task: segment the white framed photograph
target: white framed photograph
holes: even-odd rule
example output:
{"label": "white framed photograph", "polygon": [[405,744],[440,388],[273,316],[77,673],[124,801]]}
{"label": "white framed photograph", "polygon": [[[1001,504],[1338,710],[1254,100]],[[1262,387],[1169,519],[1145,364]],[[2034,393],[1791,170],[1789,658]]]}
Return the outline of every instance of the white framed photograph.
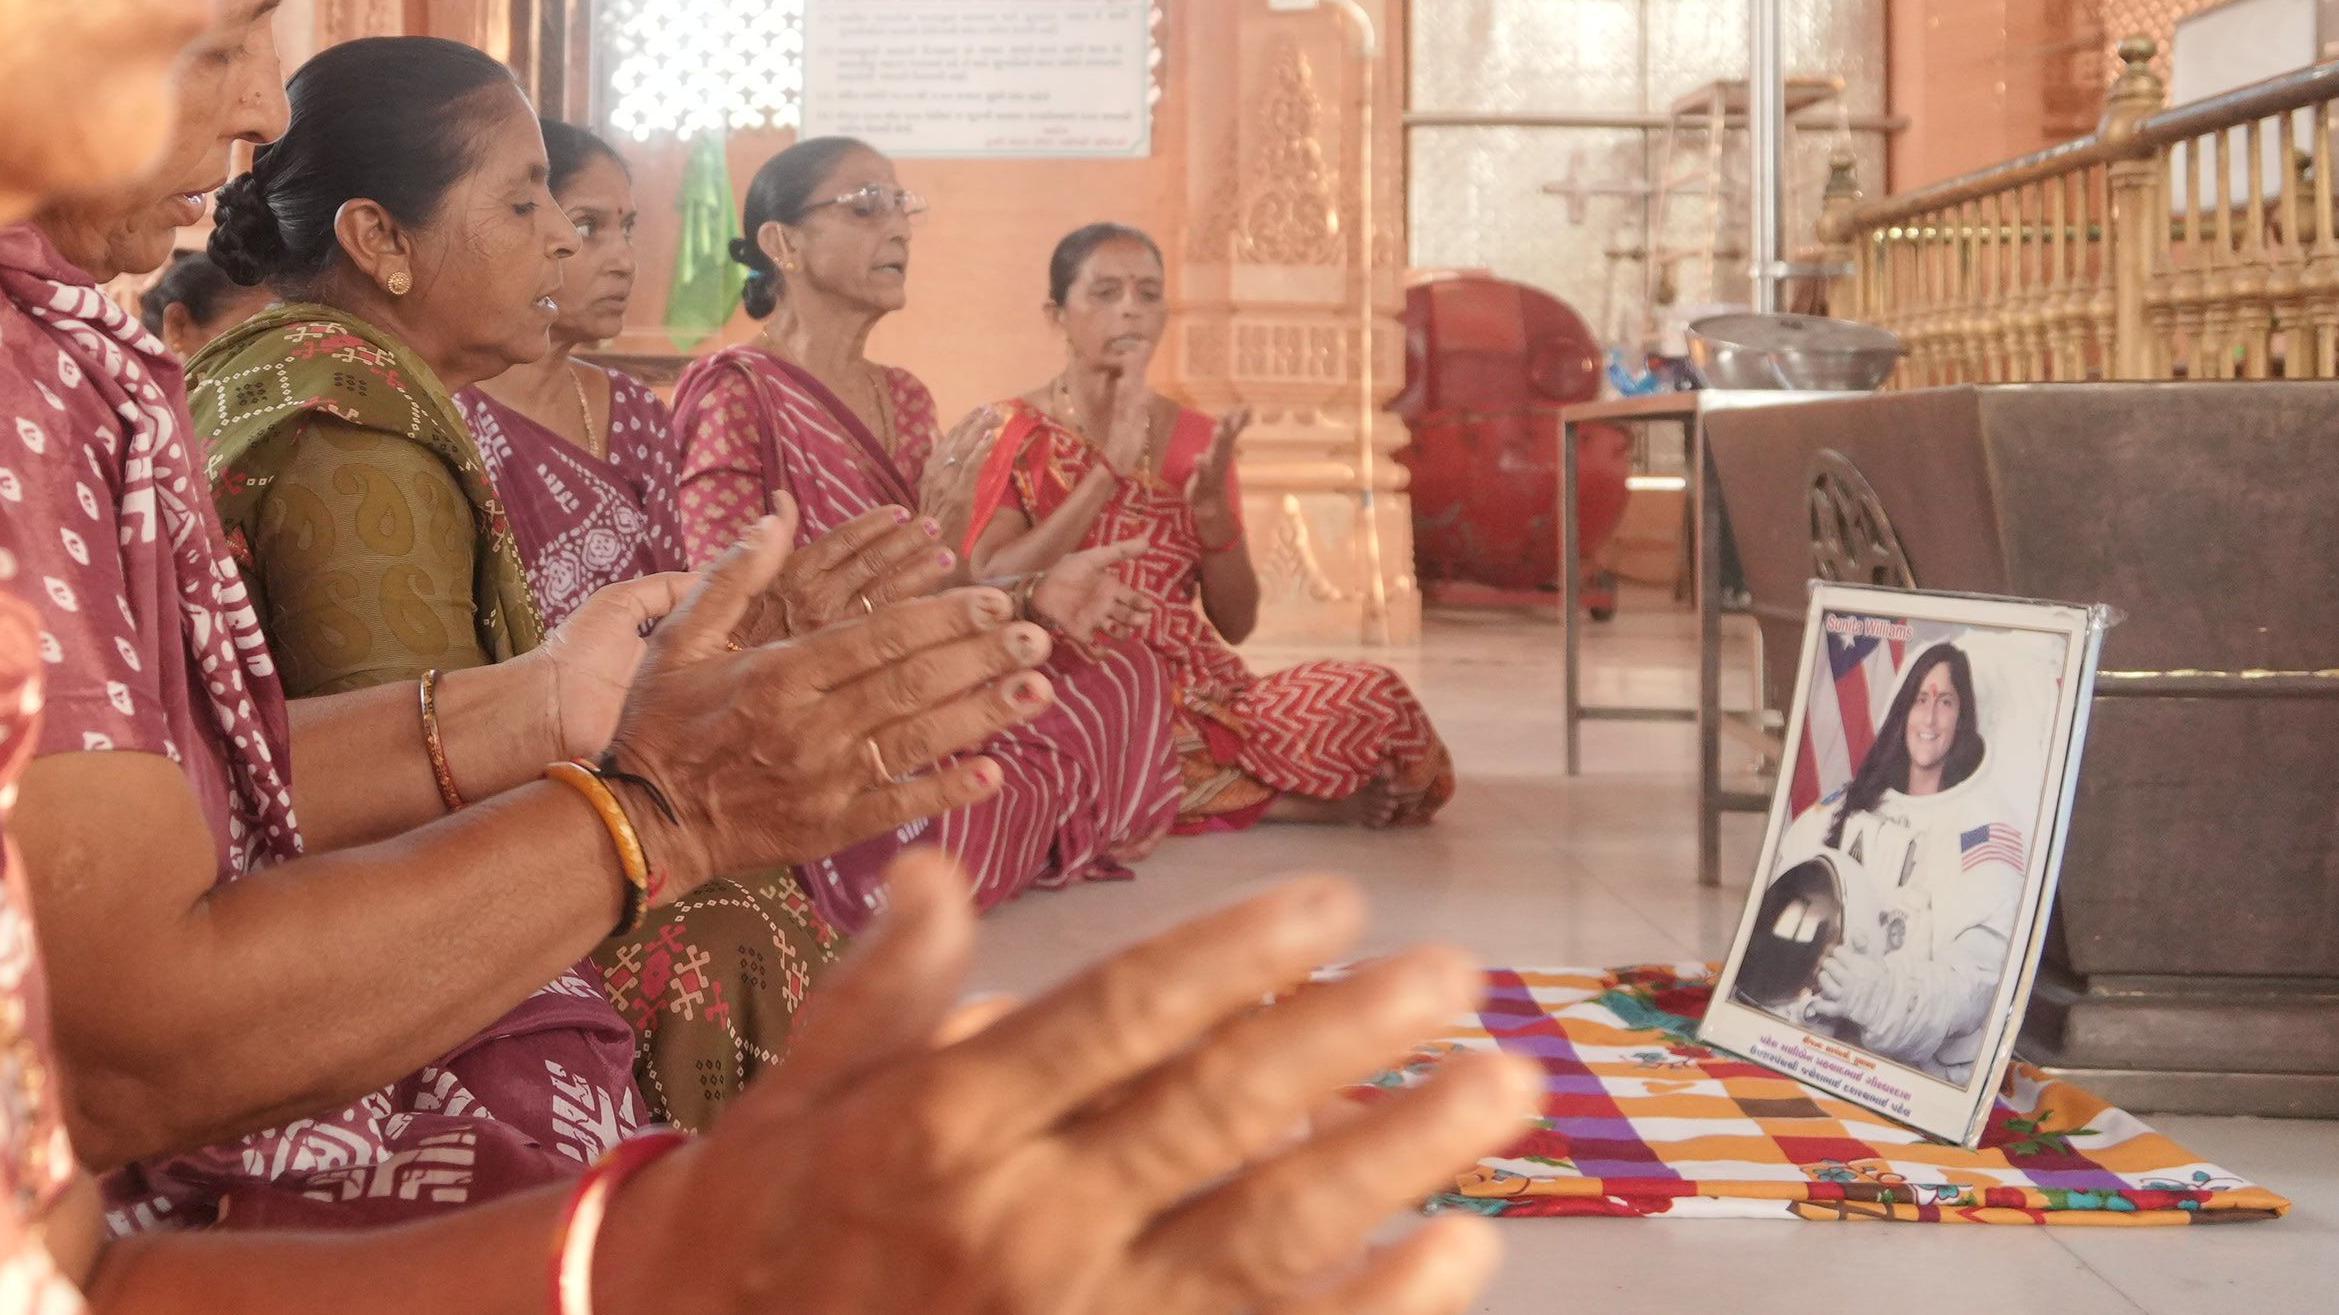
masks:
{"label": "white framed photograph", "polygon": [[2030,995],[2052,900],[2106,616],[2101,608],[1827,584],[1814,586],[1781,768],[1753,886],[1700,1039],[1949,1141],[1971,1146],[1979,1137]]}

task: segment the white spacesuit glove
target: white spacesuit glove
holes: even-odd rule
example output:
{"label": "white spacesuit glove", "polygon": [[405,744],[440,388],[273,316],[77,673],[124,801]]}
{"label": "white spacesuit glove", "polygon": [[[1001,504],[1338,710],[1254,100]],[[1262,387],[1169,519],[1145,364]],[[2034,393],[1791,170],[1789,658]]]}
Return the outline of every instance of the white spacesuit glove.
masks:
{"label": "white spacesuit glove", "polygon": [[1814,1012],[1848,1020],[1864,1029],[1875,1028],[1884,1020],[1892,992],[1892,976],[1880,958],[1866,953],[1865,941],[1856,939],[1849,945],[1830,950],[1819,969],[1819,997],[1814,1003]]}

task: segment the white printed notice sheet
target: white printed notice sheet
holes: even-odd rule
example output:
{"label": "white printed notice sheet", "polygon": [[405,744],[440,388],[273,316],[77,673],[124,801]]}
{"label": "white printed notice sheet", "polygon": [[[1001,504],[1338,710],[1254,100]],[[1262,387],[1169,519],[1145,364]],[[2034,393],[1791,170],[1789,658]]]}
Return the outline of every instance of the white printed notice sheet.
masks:
{"label": "white printed notice sheet", "polygon": [[937,158],[1141,157],[1150,153],[1153,76],[1152,0],[806,0],[802,134],[856,136],[894,156]]}

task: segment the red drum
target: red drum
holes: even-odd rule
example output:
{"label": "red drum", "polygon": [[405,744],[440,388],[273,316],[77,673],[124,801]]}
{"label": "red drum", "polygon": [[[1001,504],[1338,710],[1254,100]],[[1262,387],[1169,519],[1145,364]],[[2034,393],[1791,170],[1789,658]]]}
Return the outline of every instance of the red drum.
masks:
{"label": "red drum", "polygon": [[[1600,350],[1584,321],[1563,302],[1534,288],[1482,274],[1455,274],[1416,284],[1407,295],[1407,385],[1391,407],[1410,427],[1412,442],[1395,455],[1411,472],[1417,577],[1424,583],[1471,582],[1500,589],[1556,591],[1558,584],[1559,408],[1600,395]],[[1594,565],[1623,518],[1630,438],[1620,426],[1592,425],[1582,431],[1575,529],[1586,570],[1587,599],[1596,612],[1613,609],[1613,585]]]}

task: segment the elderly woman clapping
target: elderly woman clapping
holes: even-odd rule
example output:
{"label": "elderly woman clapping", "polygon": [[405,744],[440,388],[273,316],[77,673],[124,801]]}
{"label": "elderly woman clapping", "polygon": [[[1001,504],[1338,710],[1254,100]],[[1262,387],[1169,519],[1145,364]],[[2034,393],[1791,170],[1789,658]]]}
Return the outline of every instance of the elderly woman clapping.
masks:
{"label": "elderly woman clapping", "polygon": [[[166,259],[175,227],[224,176],[231,142],[277,136],[284,125],[273,54],[258,36],[188,64],[178,138],[147,182],[54,205],[0,238],[9,356],[0,398],[16,412],[11,506],[0,543],[39,609],[50,655],[48,724],[25,781],[19,836],[38,884],[78,1143],[127,1217],[253,1223],[400,1218],[570,1175],[642,1121],[631,1036],[594,985],[566,971],[598,942],[719,873],[803,859],[997,789],[998,767],[979,758],[899,781],[869,770],[868,745],[905,774],[1046,707],[1045,638],[985,591],[937,599],[787,645],[765,647],[751,622],[707,637],[670,623],[640,638],[691,589],[689,576],[653,577],[604,594],[525,658],[434,682],[289,703],[245,574],[211,510],[174,363],[92,284]],[[452,534],[468,518],[401,473],[374,481],[360,537]],[[354,336],[309,341],[314,354],[428,428],[428,397],[377,370],[390,351]],[[705,588],[742,610],[791,551],[785,526],[764,524]],[[499,79],[469,97],[472,122],[535,123],[508,74],[472,51]],[[342,602],[395,628],[424,624],[395,574]],[[411,1162],[454,1138],[471,1145],[465,1172],[418,1191]],[[233,380],[247,411],[283,405],[281,373]],[[555,210],[532,221],[547,253],[570,241]],[[385,502],[412,495],[425,514],[401,528]],[[521,624],[524,592],[508,616],[482,615],[482,628]]]}
{"label": "elderly woman clapping", "polygon": [[[1439,1080],[1294,1143],[1290,1129],[1322,1092],[1404,1047],[1474,995],[1472,974],[1443,952],[1402,955],[1336,984],[1299,988],[1311,964],[1349,952],[1362,910],[1338,883],[1299,883],[1145,945],[985,1027],[949,1015],[972,930],[964,895],[944,868],[906,866],[893,907],[827,995],[796,1056],[705,1142],[632,1140],[587,1180],[393,1230],[284,1238],[169,1235],[100,1244],[94,1197],[75,1191],[70,1126],[101,1165],[284,1114],[287,1155],[345,1171],[301,1185],[309,1205],[382,1194],[456,1205],[497,1140],[452,1068],[432,1066],[361,1101],[476,1121],[413,1157],[368,1153],[330,1103],[493,1014],[631,912],[727,862],[757,861],[988,789],[982,759],[904,785],[852,777],[823,745],[854,734],[939,748],[1013,719],[1017,639],[995,594],[947,596],[782,648],[742,639],[787,550],[775,527],[759,529],[631,651],[629,623],[666,611],[686,582],[647,585],[547,659],[484,671],[464,696],[503,716],[447,729],[442,754],[483,803],[447,820],[410,703],[391,692],[285,706],[188,464],[183,403],[155,344],[98,302],[89,280],[224,169],[226,142],[272,132],[278,114],[266,0],[221,0],[221,13],[178,69],[184,150],[96,226],[59,211],[0,237],[0,405],[11,410],[0,491],[0,804],[41,895],[37,942],[66,974],[53,1052],[14,862],[0,904],[0,1040],[12,1058],[0,1131],[0,1277],[7,1291],[64,1311],[80,1288],[99,1311],[545,1311],[547,1246],[558,1259],[550,1308],[565,1312],[890,1309],[1113,1310],[1141,1290],[1152,1310],[1452,1310],[1467,1298],[1489,1255],[1484,1235],[1445,1223],[1371,1259],[1355,1246],[1382,1213],[1507,1132],[1527,1102],[1521,1068],[1488,1055],[1461,1059]],[[612,763],[545,782],[527,765],[557,750],[533,717],[597,647],[641,667],[615,708]],[[153,11],[152,37],[187,0],[100,0]],[[152,1203],[129,1201],[116,1225],[155,1223]],[[583,700],[625,662],[564,688]],[[241,1198],[259,1212],[274,1203],[257,1176]],[[873,654],[912,661],[872,675]]]}

